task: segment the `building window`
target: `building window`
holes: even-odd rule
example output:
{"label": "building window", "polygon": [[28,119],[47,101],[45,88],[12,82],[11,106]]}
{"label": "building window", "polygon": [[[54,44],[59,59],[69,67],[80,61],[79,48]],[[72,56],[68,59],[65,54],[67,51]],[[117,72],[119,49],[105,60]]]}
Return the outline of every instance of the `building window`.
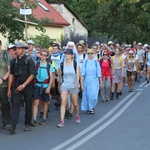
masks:
{"label": "building window", "polygon": [[50,10],[41,3],[39,1],[38,4],[39,5],[46,11],[48,11]]}
{"label": "building window", "polygon": [[74,25],[75,19],[76,18],[72,18],[72,25]]}

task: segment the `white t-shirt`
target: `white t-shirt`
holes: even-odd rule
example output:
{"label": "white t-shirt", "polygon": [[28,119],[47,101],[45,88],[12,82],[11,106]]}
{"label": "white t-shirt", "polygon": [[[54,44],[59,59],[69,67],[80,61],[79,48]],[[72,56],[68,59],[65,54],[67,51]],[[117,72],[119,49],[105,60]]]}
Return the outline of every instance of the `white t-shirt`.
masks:
{"label": "white t-shirt", "polygon": [[138,49],[137,52],[138,60],[139,62],[143,62],[144,53],[145,53],[143,49]]}

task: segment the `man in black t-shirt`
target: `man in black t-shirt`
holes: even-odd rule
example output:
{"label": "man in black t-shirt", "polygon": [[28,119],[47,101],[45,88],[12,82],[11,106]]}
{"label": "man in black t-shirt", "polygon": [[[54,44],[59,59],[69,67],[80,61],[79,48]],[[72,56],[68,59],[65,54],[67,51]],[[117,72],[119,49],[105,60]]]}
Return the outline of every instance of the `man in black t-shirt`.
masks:
{"label": "man in black t-shirt", "polygon": [[[6,129],[12,134],[16,133],[15,132],[15,129],[19,118],[19,114],[20,110],[22,96],[24,97],[25,107],[25,131],[30,131],[30,127],[32,116],[32,103],[33,85],[33,81],[34,77],[36,74],[36,70],[34,61],[31,56],[26,56],[24,53],[24,52],[27,47],[24,43],[18,42],[15,46],[17,55],[10,63],[10,73],[8,87],[8,97],[11,97],[12,99],[12,110],[10,124],[6,126]],[[13,80],[14,82],[14,86],[11,92],[11,87]]]}

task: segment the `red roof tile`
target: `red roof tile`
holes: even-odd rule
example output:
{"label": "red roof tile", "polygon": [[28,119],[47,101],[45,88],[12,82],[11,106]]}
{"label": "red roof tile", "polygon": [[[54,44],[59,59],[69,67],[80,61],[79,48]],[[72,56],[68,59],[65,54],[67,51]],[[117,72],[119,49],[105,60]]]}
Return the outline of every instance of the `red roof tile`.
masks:
{"label": "red roof tile", "polygon": [[[37,8],[32,11],[34,12],[32,12],[35,18],[39,19],[43,18],[52,19],[54,22],[53,26],[68,26],[70,25],[57,11],[44,0],[39,0],[39,2],[45,6],[45,7],[49,9],[49,11],[45,11],[41,6],[37,4]],[[18,4],[14,2],[13,3],[14,6],[18,6]]]}

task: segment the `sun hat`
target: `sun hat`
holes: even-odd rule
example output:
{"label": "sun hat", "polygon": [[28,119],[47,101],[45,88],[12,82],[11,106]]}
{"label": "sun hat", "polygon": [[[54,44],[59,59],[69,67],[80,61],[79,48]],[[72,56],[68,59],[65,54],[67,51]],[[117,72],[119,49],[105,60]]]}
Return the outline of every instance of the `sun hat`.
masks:
{"label": "sun hat", "polygon": [[17,42],[16,44],[15,42],[15,47],[18,48],[23,48],[27,49],[29,47],[27,46],[22,42]]}
{"label": "sun hat", "polygon": [[110,42],[109,40],[108,45],[116,45],[111,41]]}
{"label": "sun hat", "polygon": [[94,53],[93,49],[89,49],[88,48],[87,53]]}

